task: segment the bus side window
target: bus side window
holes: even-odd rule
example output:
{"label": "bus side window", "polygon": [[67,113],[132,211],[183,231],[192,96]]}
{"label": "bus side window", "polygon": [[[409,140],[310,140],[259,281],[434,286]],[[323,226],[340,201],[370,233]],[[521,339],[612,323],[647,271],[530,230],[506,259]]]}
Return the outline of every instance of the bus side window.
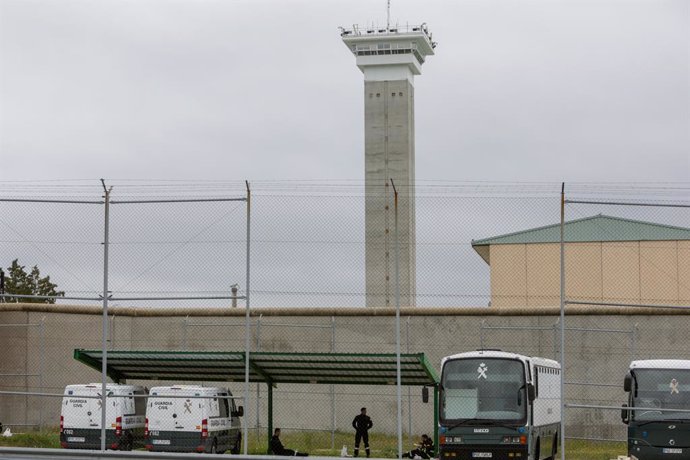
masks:
{"label": "bus side window", "polygon": [[534,382],[535,390],[535,396],[538,397],[539,395],[539,373],[540,369],[539,366],[536,366],[535,369],[535,378]]}

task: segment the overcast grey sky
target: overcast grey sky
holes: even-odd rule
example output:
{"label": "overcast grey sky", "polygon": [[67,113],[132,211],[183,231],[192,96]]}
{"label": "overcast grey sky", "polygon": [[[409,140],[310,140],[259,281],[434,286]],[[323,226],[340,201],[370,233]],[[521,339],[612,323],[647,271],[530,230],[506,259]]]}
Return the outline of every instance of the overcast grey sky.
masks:
{"label": "overcast grey sky", "polygon": [[[338,26],[386,22],[386,1],[198,0],[0,0],[0,180],[125,178],[138,179],[363,179],[363,80],[354,58],[341,41]],[[438,46],[416,79],[416,158],[418,179],[541,181],[690,181],[690,2],[683,0],[511,0],[412,1],[392,0],[391,20],[395,23],[427,23]]]}

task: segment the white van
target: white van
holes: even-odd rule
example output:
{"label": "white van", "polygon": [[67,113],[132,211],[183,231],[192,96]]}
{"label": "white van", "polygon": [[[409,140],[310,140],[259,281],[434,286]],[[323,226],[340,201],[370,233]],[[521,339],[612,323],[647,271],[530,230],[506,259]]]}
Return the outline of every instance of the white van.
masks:
{"label": "white van", "polygon": [[222,453],[229,449],[232,453],[239,453],[241,444],[241,426],[239,418],[243,415],[243,406],[237,407],[228,388],[184,385],[154,387],[150,389],[146,412],[145,446],[148,451],[200,452]]}
{"label": "white van", "polygon": [[[101,449],[101,424],[102,414],[101,383],[90,384],[76,384],[66,386],[62,402],[60,421],[60,443],[63,448],[88,449]],[[135,447],[142,447],[144,430],[146,401],[146,390],[143,386],[108,383],[106,387],[106,448],[118,450],[130,450]]]}

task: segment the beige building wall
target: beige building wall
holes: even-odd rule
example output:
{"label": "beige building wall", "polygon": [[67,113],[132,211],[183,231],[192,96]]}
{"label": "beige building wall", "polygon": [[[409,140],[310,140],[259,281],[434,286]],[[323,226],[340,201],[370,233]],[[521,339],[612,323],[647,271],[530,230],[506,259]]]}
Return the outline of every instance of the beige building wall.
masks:
{"label": "beige building wall", "polygon": [[558,246],[550,245],[539,245],[537,248],[526,244],[527,295],[527,306],[558,305],[560,296],[560,250]]}
{"label": "beige building wall", "polygon": [[604,293],[603,298],[599,301],[617,303],[640,303],[640,275],[639,242],[608,242],[602,245],[602,269]]}
{"label": "beige building wall", "polygon": [[[492,257],[490,284],[491,282],[491,305],[495,307],[501,307],[513,305],[527,305],[527,281],[526,258],[526,245],[498,245],[491,247],[491,259]],[[499,262],[494,264],[494,259]]]}
{"label": "beige building wall", "polygon": [[[636,242],[623,242],[567,243],[565,250],[566,272],[566,296],[569,300],[616,303],[690,305],[690,241],[654,241]],[[538,244],[495,245],[490,247],[492,305],[498,307],[530,307],[556,305],[560,304],[560,244]]]}
{"label": "beige building wall", "polygon": [[656,304],[676,303],[679,299],[678,252],[678,241],[656,241],[654,242],[640,242],[640,277],[641,281],[640,288],[641,302]]}
{"label": "beige building wall", "polygon": [[679,241],[678,244],[678,258],[677,256],[679,281],[678,290],[680,299],[690,299],[690,241]]}
{"label": "beige building wall", "polygon": [[567,262],[566,279],[566,297],[581,300],[601,300],[603,296],[603,277],[602,254],[602,243],[573,243],[566,246],[565,257]]}

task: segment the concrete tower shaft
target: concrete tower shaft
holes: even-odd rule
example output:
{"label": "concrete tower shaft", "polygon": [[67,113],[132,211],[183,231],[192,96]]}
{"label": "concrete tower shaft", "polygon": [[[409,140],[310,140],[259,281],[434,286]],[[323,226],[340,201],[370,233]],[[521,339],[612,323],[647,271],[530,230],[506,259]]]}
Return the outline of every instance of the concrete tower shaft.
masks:
{"label": "concrete tower shaft", "polygon": [[401,306],[416,306],[415,180],[414,76],[419,75],[426,56],[434,54],[434,44],[426,26],[422,25],[402,29],[343,29],[341,33],[344,42],[356,57],[357,65],[364,74],[365,126],[365,237],[366,303],[367,307],[393,307],[395,303],[395,223],[393,192],[391,186],[392,178],[398,191],[398,213],[400,296]]}

